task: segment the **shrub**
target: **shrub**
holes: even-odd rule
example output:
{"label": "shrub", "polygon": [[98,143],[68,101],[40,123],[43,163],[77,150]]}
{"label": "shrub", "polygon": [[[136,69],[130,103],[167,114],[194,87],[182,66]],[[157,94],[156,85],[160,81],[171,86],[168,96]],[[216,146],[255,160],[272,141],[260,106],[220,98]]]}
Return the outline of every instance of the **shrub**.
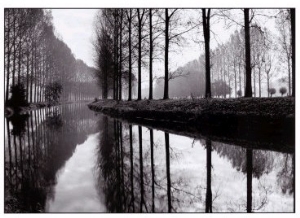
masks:
{"label": "shrub", "polygon": [[287,92],[287,89],[285,87],[281,87],[279,91],[280,92],[282,96]]}
{"label": "shrub", "polygon": [[275,88],[271,88],[268,90],[271,95],[272,98],[272,95],[276,93],[276,89]]}
{"label": "shrub", "polygon": [[10,93],[11,91],[11,97],[8,101],[7,104],[7,106],[11,107],[16,110],[20,108],[20,107],[24,107],[29,105],[26,99],[26,90],[23,84],[21,83],[11,86]]}
{"label": "shrub", "polygon": [[45,98],[48,104],[50,104],[50,105],[58,103],[60,96],[60,95],[62,92],[62,85],[58,82],[53,82],[48,84],[47,84],[45,88]]}
{"label": "shrub", "polygon": [[239,90],[237,92],[238,97],[241,97],[242,96],[242,92],[243,91]]}

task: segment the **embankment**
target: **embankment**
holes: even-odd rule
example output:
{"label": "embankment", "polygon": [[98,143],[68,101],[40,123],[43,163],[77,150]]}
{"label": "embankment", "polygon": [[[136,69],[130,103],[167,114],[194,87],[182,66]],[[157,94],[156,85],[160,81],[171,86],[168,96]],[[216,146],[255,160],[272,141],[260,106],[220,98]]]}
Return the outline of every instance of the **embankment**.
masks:
{"label": "embankment", "polygon": [[89,109],[120,119],[124,119],[134,123],[168,131],[197,138],[208,138],[228,143],[232,143],[246,147],[276,150],[291,152],[294,150],[295,140],[295,98],[249,98],[227,99],[217,99],[177,100],[157,100],[125,101],[101,100],[88,104]]}

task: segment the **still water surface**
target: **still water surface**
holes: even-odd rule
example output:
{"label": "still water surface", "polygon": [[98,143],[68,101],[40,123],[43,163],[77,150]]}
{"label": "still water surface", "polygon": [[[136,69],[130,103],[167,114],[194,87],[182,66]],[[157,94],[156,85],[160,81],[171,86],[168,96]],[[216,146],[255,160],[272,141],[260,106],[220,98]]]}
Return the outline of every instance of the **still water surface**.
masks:
{"label": "still water surface", "polygon": [[209,140],[195,139],[165,132],[141,126],[124,123],[91,111],[83,104],[71,104],[62,106],[32,111],[27,115],[17,115],[6,120],[5,133],[5,212],[193,212],[294,212],[294,171],[295,157],[294,153],[281,153],[273,151],[247,149],[237,146]]}

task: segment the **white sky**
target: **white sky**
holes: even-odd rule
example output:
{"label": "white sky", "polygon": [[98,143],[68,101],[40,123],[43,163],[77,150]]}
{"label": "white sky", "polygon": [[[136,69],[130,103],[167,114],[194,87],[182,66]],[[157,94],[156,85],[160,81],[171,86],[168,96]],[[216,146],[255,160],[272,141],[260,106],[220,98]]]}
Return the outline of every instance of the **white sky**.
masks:
{"label": "white sky", "polygon": [[[93,53],[92,38],[94,30],[93,27],[93,23],[96,13],[98,9],[52,9],[53,21],[54,26],[56,31],[56,35],[60,37],[70,48],[75,56],[77,58],[82,60],[90,66],[94,66],[93,57]],[[201,52],[199,46],[191,42],[191,40],[187,40],[190,44],[185,46],[176,54],[170,54],[170,59],[175,59],[175,61],[171,61],[175,68],[185,64],[187,62],[195,59],[199,57]]]}
{"label": "white sky", "polygon": [[97,9],[52,9],[53,21],[56,32],[69,47],[77,59],[83,60],[86,64],[90,66],[94,66],[93,62],[92,49],[93,49],[92,45],[93,23],[94,17]]}
{"label": "white sky", "polygon": [[[81,59],[90,66],[94,66],[93,58],[93,54],[92,37],[94,31],[93,27],[93,23],[97,10],[98,9],[52,9],[53,21],[57,35],[69,46],[76,58]],[[193,60],[199,57],[202,52],[203,54],[203,45],[202,47],[198,44],[194,43],[192,39],[203,40],[203,37],[201,33],[196,34],[191,32],[192,33],[185,34],[187,44],[180,48],[177,53],[170,53],[170,65],[172,69],[176,69],[178,67],[183,65],[189,61]],[[223,20],[219,24],[212,24],[211,28],[214,33],[218,36],[216,37],[219,43],[226,42],[229,38],[230,34],[236,29],[240,29],[240,27],[235,25],[234,24],[230,30],[223,28]],[[214,48],[217,44],[212,33],[211,48]],[[200,18],[196,11],[191,12],[193,17]],[[191,15],[189,14],[187,16]]]}

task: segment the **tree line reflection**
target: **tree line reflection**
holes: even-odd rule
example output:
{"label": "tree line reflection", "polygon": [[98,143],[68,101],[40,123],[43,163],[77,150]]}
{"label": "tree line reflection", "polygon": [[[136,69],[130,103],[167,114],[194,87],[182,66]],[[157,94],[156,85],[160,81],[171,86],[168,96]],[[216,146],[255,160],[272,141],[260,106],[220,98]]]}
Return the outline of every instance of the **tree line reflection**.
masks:
{"label": "tree line reflection", "polygon": [[[184,164],[183,155],[184,151],[179,150],[172,145],[171,140],[174,135],[144,127],[120,122],[104,116],[100,116],[98,124],[100,129],[98,152],[98,188],[103,190],[107,211],[119,213],[130,212],[219,212],[229,211],[244,212],[268,211],[268,203],[272,201],[270,189],[294,199],[294,178],[295,154],[248,149],[212,141],[211,139],[200,140],[200,144],[205,151],[205,163],[201,163],[205,169],[205,175],[199,171],[198,179],[194,180],[193,173],[180,175],[180,163]],[[242,175],[246,190],[242,187],[238,187],[241,194],[240,201],[233,202],[230,196],[221,196],[226,187],[217,187],[218,175],[214,166],[220,158],[226,159],[234,171]],[[264,183],[272,172],[276,172],[276,183],[271,187]],[[294,207],[291,204],[289,210],[294,211]],[[216,153],[218,158],[214,160],[215,155]],[[246,192],[246,197],[241,193]]]}
{"label": "tree line reflection", "polygon": [[5,128],[5,212],[44,212],[47,199],[54,197],[54,188],[58,171],[62,168],[67,160],[72,156],[77,144],[83,143],[90,132],[96,131],[96,121],[90,118],[91,114],[87,113],[87,109],[85,105],[75,104],[63,105],[65,106],[54,107],[31,111],[27,114],[16,114],[11,117],[6,119]]}
{"label": "tree line reflection", "polygon": [[[73,104],[32,111],[28,114],[13,116],[5,121],[5,212],[45,212],[47,201],[54,198],[54,192],[58,174],[75,150],[76,145],[83,143],[89,134],[100,131],[96,154],[97,159],[95,172],[99,197],[104,198],[106,210],[115,213],[134,212],[245,212],[268,211],[273,212],[270,208],[270,202],[274,203],[273,197],[275,192],[280,198],[288,199],[286,210],[294,212],[295,178],[295,153],[283,153],[245,148],[217,142],[210,139],[193,139],[122,122],[100,115],[95,119],[85,105]],[[224,178],[227,174],[235,179]]]}

